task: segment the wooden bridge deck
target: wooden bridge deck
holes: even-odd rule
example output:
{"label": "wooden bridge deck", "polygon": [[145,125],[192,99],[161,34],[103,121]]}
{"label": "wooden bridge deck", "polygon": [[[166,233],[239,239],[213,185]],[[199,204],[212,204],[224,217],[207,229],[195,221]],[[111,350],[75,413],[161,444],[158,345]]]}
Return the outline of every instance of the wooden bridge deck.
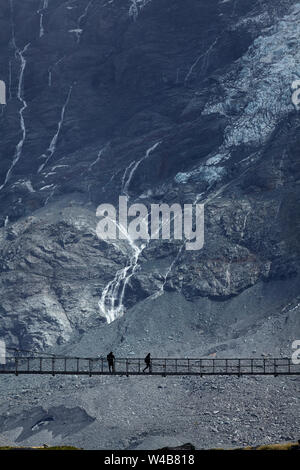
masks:
{"label": "wooden bridge deck", "polygon": [[152,359],[152,368],[143,373],[143,369],[145,365],[143,358],[116,358],[115,363],[115,370],[112,374],[109,370],[106,358],[58,357],[8,357],[5,359],[0,360],[0,374],[13,374],[17,376],[21,374],[60,375],[117,375],[134,376],[138,375],[179,376],[208,376],[215,375],[222,376],[269,375],[273,376],[294,375],[300,375],[300,364],[294,364],[290,358],[236,358],[232,359],[210,358],[202,358],[198,359],[186,358],[156,358]]}

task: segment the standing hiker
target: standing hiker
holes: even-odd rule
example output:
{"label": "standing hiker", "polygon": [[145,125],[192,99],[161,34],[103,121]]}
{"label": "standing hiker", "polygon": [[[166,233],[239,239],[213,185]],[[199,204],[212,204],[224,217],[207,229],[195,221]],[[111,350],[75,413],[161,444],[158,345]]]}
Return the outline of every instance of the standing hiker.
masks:
{"label": "standing hiker", "polygon": [[107,360],[109,368],[109,372],[112,373],[110,372],[115,372],[115,357],[113,353],[114,352],[110,352],[107,356]]}
{"label": "standing hiker", "polygon": [[153,372],[152,371],[151,357],[150,353],[148,353],[144,360],[146,364],[146,366],[143,370],[144,373],[147,369],[149,369],[149,373]]}

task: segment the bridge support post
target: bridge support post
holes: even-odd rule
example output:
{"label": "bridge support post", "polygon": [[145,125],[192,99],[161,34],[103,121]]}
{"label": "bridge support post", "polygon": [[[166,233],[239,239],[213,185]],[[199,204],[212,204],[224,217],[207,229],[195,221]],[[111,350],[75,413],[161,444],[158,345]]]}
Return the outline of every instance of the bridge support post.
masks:
{"label": "bridge support post", "polygon": [[164,361],[164,367],[163,365],[164,371],[164,372],[163,376],[166,377],[166,358]]}
{"label": "bridge support post", "polygon": [[241,359],[238,359],[238,376],[240,379],[241,375]]}

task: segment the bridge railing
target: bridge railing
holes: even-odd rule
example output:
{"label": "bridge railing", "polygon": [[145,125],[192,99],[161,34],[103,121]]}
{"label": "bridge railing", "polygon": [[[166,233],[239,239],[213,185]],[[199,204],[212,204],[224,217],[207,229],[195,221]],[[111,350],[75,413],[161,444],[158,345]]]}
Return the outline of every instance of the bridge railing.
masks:
{"label": "bridge railing", "polygon": [[[151,367],[144,372],[159,375],[269,375],[289,375],[300,374],[300,365],[293,364],[290,358],[223,358],[202,358],[198,359],[188,358],[154,358],[151,362]],[[106,358],[58,357],[31,357],[6,357],[5,363],[0,363],[0,373],[31,374],[71,374],[75,375],[84,374],[91,375],[110,374],[109,367]],[[116,358],[113,372],[117,374],[130,375],[143,374],[143,370],[146,365],[143,358]]]}

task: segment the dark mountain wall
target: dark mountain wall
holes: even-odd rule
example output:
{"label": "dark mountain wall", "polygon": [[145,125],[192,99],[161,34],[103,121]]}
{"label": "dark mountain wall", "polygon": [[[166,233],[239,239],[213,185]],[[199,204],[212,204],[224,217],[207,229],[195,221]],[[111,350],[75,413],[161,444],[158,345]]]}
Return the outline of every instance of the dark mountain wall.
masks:
{"label": "dark mountain wall", "polygon": [[[214,305],[230,300],[256,285],[289,281],[294,287],[291,292],[286,291],[274,309],[275,314],[286,304],[297,303],[299,260],[299,115],[291,100],[291,85],[299,76],[300,5],[298,1],[136,0],[82,0],[65,2],[61,0],[2,0],[0,7],[0,78],[7,83],[7,103],[0,117],[0,248],[1,334],[10,344],[38,348],[64,343],[78,333],[122,315],[142,300],[153,296],[159,299],[166,291],[176,292],[190,302],[208,299]],[[117,203],[120,194],[128,194],[131,202],[206,203],[204,250],[186,252],[181,243],[154,241],[143,247],[124,242],[112,244],[100,241],[96,235],[96,207],[103,202]]]}

